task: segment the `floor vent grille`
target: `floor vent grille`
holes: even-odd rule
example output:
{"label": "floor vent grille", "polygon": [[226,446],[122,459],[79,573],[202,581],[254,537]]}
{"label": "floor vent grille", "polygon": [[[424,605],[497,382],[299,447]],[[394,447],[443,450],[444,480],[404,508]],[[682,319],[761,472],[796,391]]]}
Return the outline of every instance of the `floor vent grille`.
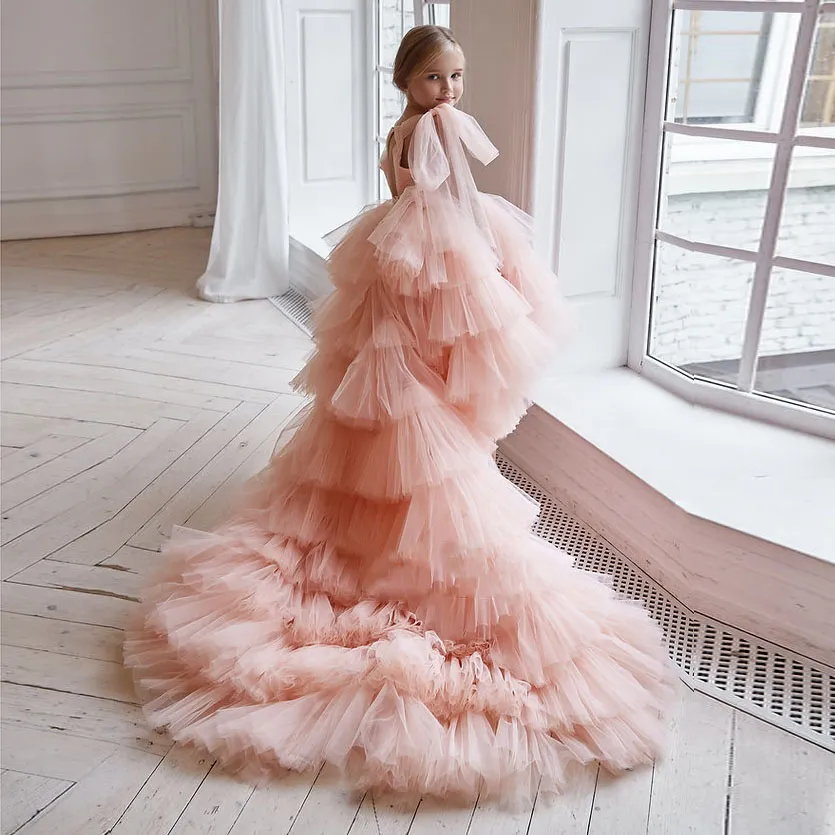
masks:
{"label": "floor vent grille", "polygon": [[540,504],[541,510],[534,532],[573,557],[577,568],[611,576],[614,588],[627,597],[642,601],[653,618],[661,624],[667,638],[670,655],[693,687],[835,752],[835,712],[832,707],[835,690],[835,670],[751,635],[692,611],[658,585],[601,537],[572,516],[511,462],[500,455],[497,463],[504,476]]}
{"label": "floor vent grille", "polygon": [[292,287],[282,295],[271,297],[270,302],[280,311],[308,335],[312,335],[312,313],[310,303],[306,297]]}

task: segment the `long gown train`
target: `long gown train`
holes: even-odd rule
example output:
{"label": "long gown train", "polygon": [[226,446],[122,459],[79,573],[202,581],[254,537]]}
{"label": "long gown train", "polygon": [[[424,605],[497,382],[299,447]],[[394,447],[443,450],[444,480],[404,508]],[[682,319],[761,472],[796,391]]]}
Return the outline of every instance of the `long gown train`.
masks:
{"label": "long gown train", "polygon": [[[569,557],[530,533],[538,508],[499,474],[492,457],[496,439],[511,431],[526,408],[531,379],[548,355],[560,319],[553,276],[531,252],[524,215],[501,199],[476,192],[463,149],[486,164],[496,153],[473,119],[444,105],[395,128],[387,164],[398,195],[357,217],[329,259],[334,291],[316,314],[316,352],[296,382],[314,398],[292,430],[292,436],[252,485],[244,508],[210,534],[178,528],[165,550],[169,576],[148,590],[141,621],[126,639],[125,655],[151,723],[250,775],[335,764],[358,785],[437,795],[530,797],[539,787],[558,791],[570,763],[598,760],[615,772],[653,759],[661,749],[670,673],[659,630],[639,605],[617,597],[606,582],[573,568]],[[399,165],[407,137],[409,168]]]}

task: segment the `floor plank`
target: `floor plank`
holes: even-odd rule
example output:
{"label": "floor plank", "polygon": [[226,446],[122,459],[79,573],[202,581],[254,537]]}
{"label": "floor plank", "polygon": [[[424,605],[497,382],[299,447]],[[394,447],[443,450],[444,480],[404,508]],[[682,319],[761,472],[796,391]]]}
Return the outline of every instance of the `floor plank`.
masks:
{"label": "floor plank", "polygon": [[276,439],[270,436],[258,446],[218,487],[194,512],[186,521],[186,526],[200,530],[210,530],[226,518],[240,502],[242,493],[248,481],[268,465],[275,447]]}
{"label": "floor plank", "polygon": [[733,708],[680,684],[677,708],[673,716],[669,750],[655,765],[647,835],[665,835],[674,829],[682,835],[699,835],[703,832],[722,832],[724,828],[733,720]]}
{"label": "floor plank", "polygon": [[3,459],[1,480],[4,485],[8,482],[49,462],[86,443],[90,439],[67,435],[48,435],[30,445],[19,450]]}
{"label": "floor plank", "polygon": [[2,724],[3,743],[0,758],[4,769],[61,780],[76,781],[81,779],[118,750],[116,744],[72,736],[65,732],[21,727],[9,724],[5,720]]}
{"label": "floor plank", "polygon": [[346,787],[333,767],[326,765],[319,774],[305,802],[288,831],[294,835],[332,835],[337,832],[348,833],[362,801],[362,795]]}
{"label": "floor plank", "polygon": [[57,460],[46,464],[31,473],[19,477],[4,488],[2,494],[4,526],[2,541],[7,543],[28,532],[84,501],[97,485],[116,477],[118,463],[113,463],[140,435],[139,431],[117,427]]}
{"label": "floor plank", "polygon": [[[194,428],[191,422],[185,423],[166,419],[158,421],[150,428],[126,444],[111,457],[36,498],[37,511],[26,503],[3,516],[14,516],[18,528],[23,527],[26,532],[4,546],[4,577],[10,577],[17,571],[53,553],[96,527],[114,515],[152,480],[159,471],[149,471],[149,461],[153,461],[154,453],[160,451],[162,459],[174,455],[168,441],[174,445],[187,443]],[[179,441],[173,440],[179,434]],[[4,532],[9,535],[8,526]]]}
{"label": "floor plank", "polygon": [[114,752],[88,773],[36,818],[20,830],[21,835],[96,835],[107,832],[115,823],[148,779],[161,760],[155,755],[128,748],[117,748]]}
{"label": "floor plank", "polygon": [[434,835],[442,833],[446,835],[468,835],[476,804],[453,807],[437,799],[425,799],[420,803],[407,835]]}
{"label": "floor plank", "polygon": [[69,363],[27,359],[16,359],[3,363],[3,377],[7,382],[20,383],[88,392],[109,393],[115,390],[130,391],[132,396],[152,401],[214,411],[228,412],[238,405],[240,400],[192,390],[187,386],[177,385],[167,377],[149,375],[117,369],[100,368]]}
{"label": "floor plank", "polygon": [[226,835],[237,820],[253,791],[253,787],[240,779],[224,774],[217,769],[213,769],[202,783],[171,831],[170,835]]}
{"label": "floor plank", "polygon": [[77,421],[59,420],[28,415],[7,414],[2,415],[2,424],[3,444],[11,446],[21,448],[38,441],[50,434],[64,434],[89,438],[97,437],[107,430],[107,426],[89,421]]}
{"label": "floor plank", "polygon": [[729,835],[826,835],[835,831],[835,755],[812,744],[792,737],[779,729],[747,714],[736,713]]}
{"label": "floor plank", "polygon": [[209,757],[201,756],[190,750],[175,745],[166,755],[114,826],[109,835],[154,835],[171,832],[212,768],[213,762]]}
{"label": "floor plank", "polygon": [[101,595],[110,596],[138,602],[143,586],[142,578],[133,572],[120,570],[109,566],[101,566],[60,562],[52,559],[43,559],[15,575],[10,582],[52,588],[90,592]]}
{"label": "floor plank", "polygon": [[123,631],[114,628],[71,623],[42,617],[3,612],[0,618],[0,639],[3,645],[48,651],[74,657],[121,663],[122,657]]}
{"label": "floor plank", "polygon": [[[192,464],[184,455],[180,461],[187,467],[186,474],[190,476],[156,512],[145,516],[148,521],[128,540],[131,545],[148,549],[158,549],[175,525],[182,525],[243,461],[250,449],[256,448],[267,438],[274,438],[298,404],[298,398],[288,395],[278,397],[275,402],[257,414],[231,438],[220,435],[217,440],[224,447],[204,463],[198,460]],[[246,404],[238,408],[245,408],[252,405]],[[177,488],[177,483],[173,483],[172,490]]]}
{"label": "floor plank", "polygon": [[2,688],[3,721],[8,725],[37,730],[53,731],[133,748],[163,756],[173,746],[168,736],[150,729],[139,706],[111,700],[7,683],[3,683]]}
{"label": "floor plank", "polygon": [[[307,800],[317,776],[316,772],[303,774],[289,774],[271,784],[259,787],[254,790],[237,820],[228,835],[285,835],[291,830],[300,811]],[[299,830],[296,835],[305,835]]]}
{"label": "floor plank", "polygon": [[493,802],[480,802],[476,806],[468,831],[468,835],[527,835],[530,827],[534,808],[533,802],[521,804],[520,808],[506,809],[498,806]]}
{"label": "floor plank", "polygon": [[595,788],[597,783],[598,770],[594,765],[577,771],[564,793],[556,797],[538,797],[534,808],[528,835],[587,835],[591,819]]}
{"label": "floor plank", "polygon": [[46,808],[57,798],[74,784],[69,781],[6,770],[0,776],[0,805],[2,812],[0,831],[4,835],[10,835]]}
{"label": "floor plank", "polygon": [[194,408],[146,400],[140,397],[111,393],[77,391],[52,387],[45,387],[4,382],[0,386],[4,410],[13,413],[72,420],[82,419],[131,428],[146,429],[162,417],[183,421],[192,419],[197,412]]}
{"label": "floor plank", "polygon": [[109,293],[99,304],[66,313],[45,327],[42,316],[24,316],[22,321],[14,323],[14,327],[4,327],[0,336],[0,349],[3,359],[14,357],[57,342],[63,338],[84,331],[118,315],[134,312],[137,304],[147,297],[161,292],[160,288],[135,286],[132,288]]}
{"label": "floor plank", "polygon": [[181,424],[177,430],[156,447],[153,454],[136,463],[124,476],[90,497],[83,505],[44,526],[37,542],[38,554],[65,561],[94,564],[112,556],[144,522],[143,514],[157,509],[170,494],[170,482],[179,483],[180,469],[172,476],[169,470],[190,452],[219,424],[237,423],[240,418],[220,417],[214,412],[202,412],[193,419]]}
{"label": "floor plank", "polygon": [[136,703],[137,698],[128,673],[123,664],[18,647],[6,646],[2,654],[2,681],[11,683],[112,700],[131,704]]}
{"label": "floor plank", "polygon": [[616,777],[601,769],[597,780],[588,835],[609,835],[616,832],[620,835],[646,835],[652,786],[653,772],[652,767],[642,767],[633,771]]}
{"label": "floor plank", "polygon": [[381,791],[369,791],[365,796],[362,803],[349,831],[349,835],[407,835],[414,819],[418,806],[418,802],[406,801],[395,795],[393,796]]}
{"label": "floor plank", "polygon": [[2,584],[2,603],[4,611],[9,612],[50,618],[77,623],[112,627],[123,629],[128,620],[138,609],[138,604],[118,597],[97,595],[86,592],[53,589],[6,582]]}
{"label": "floor plank", "polygon": [[138,576],[140,584],[146,583],[160,573],[165,563],[165,557],[155,550],[149,550],[126,545],[119,549],[115,554],[104,561],[101,566],[116,570],[125,571]]}
{"label": "floor plank", "polygon": [[[171,462],[159,455],[146,467],[150,474],[137,477],[133,484],[142,484],[145,488],[125,503],[119,512],[51,555],[53,559],[74,562],[98,562],[111,556],[129,540],[146,526],[149,519],[169,508],[174,497],[210,466],[215,459],[221,456],[225,448],[234,442],[262,411],[262,406],[250,403],[241,403],[229,414],[217,421],[207,413],[204,421],[197,422],[183,438],[174,438],[180,443],[171,450]],[[96,513],[100,517],[104,515],[99,508],[90,507],[91,519]],[[152,468],[164,470],[155,478],[150,478]],[[200,500],[196,498],[191,501],[196,505]],[[108,497],[109,504],[113,504],[112,497]],[[124,499],[129,495],[125,490]]]}

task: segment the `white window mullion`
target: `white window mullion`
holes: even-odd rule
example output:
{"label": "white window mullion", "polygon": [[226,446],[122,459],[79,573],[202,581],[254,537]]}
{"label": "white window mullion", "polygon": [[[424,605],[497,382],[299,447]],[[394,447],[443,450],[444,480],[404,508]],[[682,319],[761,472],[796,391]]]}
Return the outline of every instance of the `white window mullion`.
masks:
{"label": "white window mullion", "polygon": [[745,327],[745,332],[737,386],[743,391],[750,392],[753,387],[759,352],[759,346],[780,225],[803,96],[807,69],[810,61],[814,36],[818,19],[820,0],[806,0],[802,7],[802,14],[787,89],[787,95],[778,138],[758,257],[755,268]]}
{"label": "white window mullion", "polygon": [[754,131],[741,128],[726,128],[707,125],[697,125],[666,121],[663,126],[666,132],[687,136],[722,139],[737,141],[773,143],[777,142],[780,134],[763,131]]}
{"label": "white window mullion", "polygon": [[795,138],[794,145],[801,147],[808,147],[835,150],[835,137],[804,134]]}
{"label": "white window mullion", "polygon": [[805,272],[817,275],[824,275],[835,279],[835,265],[828,264],[781,256],[774,258],[773,266],[777,268],[795,271],[796,272]]}
{"label": "white window mullion", "polygon": [[773,13],[790,13],[801,14],[808,3],[793,2],[789,3],[784,0],[675,0],[674,9],[679,10],[730,12],[735,11]]}
{"label": "white window mullion", "polygon": [[657,241],[675,246],[688,251],[751,262],[756,262],[758,258],[758,253],[743,249],[691,240],[658,230],[654,235]]}

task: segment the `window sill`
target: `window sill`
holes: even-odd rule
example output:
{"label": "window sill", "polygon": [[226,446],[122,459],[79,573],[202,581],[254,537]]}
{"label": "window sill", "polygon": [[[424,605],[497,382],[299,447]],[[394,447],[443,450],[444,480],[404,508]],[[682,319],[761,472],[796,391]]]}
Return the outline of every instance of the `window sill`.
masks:
{"label": "window sill", "polygon": [[831,512],[835,490],[835,446],[830,441],[688,403],[627,368],[590,374],[557,376],[545,379],[534,396],[537,405],[658,492],[691,515],[835,565],[835,515]]}

